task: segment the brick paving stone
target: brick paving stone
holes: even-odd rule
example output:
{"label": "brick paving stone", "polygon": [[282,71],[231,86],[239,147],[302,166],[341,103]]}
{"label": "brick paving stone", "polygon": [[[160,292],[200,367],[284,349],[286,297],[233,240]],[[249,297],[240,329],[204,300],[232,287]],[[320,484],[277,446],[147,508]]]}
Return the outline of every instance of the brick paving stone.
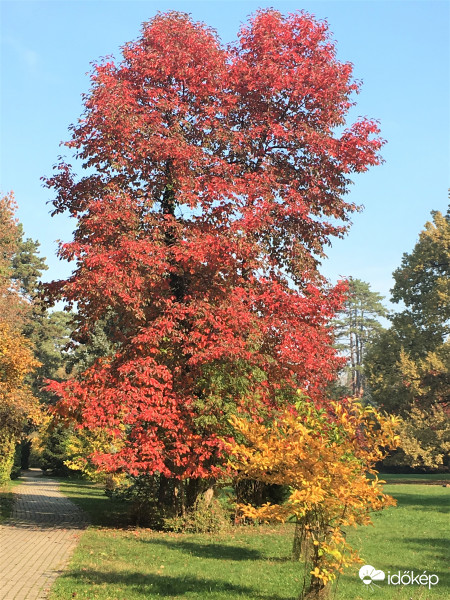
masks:
{"label": "brick paving stone", "polygon": [[57,482],[43,476],[39,469],[31,469],[21,476],[22,484],[18,487],[11,518],[0,526],[0,600],[39,600],[47,598],[52,583],[63,571],[83,531],[88,524],[86,516],[77,506],[59,492]]}

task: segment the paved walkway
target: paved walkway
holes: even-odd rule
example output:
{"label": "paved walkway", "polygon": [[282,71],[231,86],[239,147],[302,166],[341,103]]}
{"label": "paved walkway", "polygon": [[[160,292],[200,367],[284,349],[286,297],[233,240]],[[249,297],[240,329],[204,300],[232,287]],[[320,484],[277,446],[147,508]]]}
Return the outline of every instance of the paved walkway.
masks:
{"label": "paved walkway", "polygon": [[0,600],[36,600],[46,598],[51,584],[60,575],[67,563],[87,522],[81,510],[59,492],[57,483],[51,479],[44,477],[39,469],[30,469],[20,479],[24,482],[17,488],[17,494],[11,518],[0,527]]}

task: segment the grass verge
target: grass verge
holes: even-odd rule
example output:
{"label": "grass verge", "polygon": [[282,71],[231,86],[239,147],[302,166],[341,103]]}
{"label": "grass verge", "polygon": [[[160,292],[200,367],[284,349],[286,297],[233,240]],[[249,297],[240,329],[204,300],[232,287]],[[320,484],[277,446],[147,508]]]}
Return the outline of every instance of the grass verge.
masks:
{"label": "grass verge", "polygon": [[[84,535],[73,557],[70,567],[55,583],[49,600],[63,600],[71,598],[109,600],[154,600],[158,599],[215,600],[294,600],[300,591],[302,576],[301,565],[289,561],[292,541],[292,526],[288,524],[278,527],[250,527],[237,530],[231,534],[218,536],[159,533],[144,529],[120,529],[104,526],[119,507],[113,507],[100,489],[91,484],[63,483],[62,490],[91,515],[92,526]],[[374,526],[351,531],[348,536],[351,543],[360,550],[364,563],[386,571],[386,580],[370,590],[358,577],[359,566],[355,566],[340,578],[337,588],[332,590],[331,600],[443,600],[449,597],[450,582],[446,567],[447,530],[450,489],[439,485],[386,485],[386,491],[398,499],[398,506],[374,516]],[[387,574],[409,571],[438,575],[439,583],[431,589],[422,585],[387,585]]]}
{"label": "grass verge", "polygon": [[14,500],[14,488],[20,484],[20,480],[12,480],[0,487],[0,523],[1,523],[10,517],[12,511]]}

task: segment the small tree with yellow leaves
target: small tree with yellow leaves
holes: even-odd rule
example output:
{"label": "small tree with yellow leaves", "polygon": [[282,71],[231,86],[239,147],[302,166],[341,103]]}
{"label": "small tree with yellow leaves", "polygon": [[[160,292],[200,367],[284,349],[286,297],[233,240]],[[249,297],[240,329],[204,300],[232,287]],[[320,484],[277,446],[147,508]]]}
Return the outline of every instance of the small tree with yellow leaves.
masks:
{"label": "small tree with yellow leaves", "polygon": [[370,513],[396,504],[394,500],[383,492],[374,467],[389,451],[397,446],[398,438],[395,433],[397,422],[395,417],[383,416],[371,407],[363,407],[359,402],[348,400],[332,404],[329,411],[317,409],[308,397],[301,395],[296,406],[284,411],[269,426],[234,416],[232,423],[243,443],[229,443],[230,465],[237,479],[255,479],[266,483],[290,486],[290,496],[284,504],[266,504],[257,508],[250,505],[240,505],[240,512],[244,517],[265,522],[295,519],[294,558],[305,560],[305,574],[300,598],[322,598],[327,595],[329,585],[345,567],[360,561],[358,554],[346,541],[343,527],[371,524]]}

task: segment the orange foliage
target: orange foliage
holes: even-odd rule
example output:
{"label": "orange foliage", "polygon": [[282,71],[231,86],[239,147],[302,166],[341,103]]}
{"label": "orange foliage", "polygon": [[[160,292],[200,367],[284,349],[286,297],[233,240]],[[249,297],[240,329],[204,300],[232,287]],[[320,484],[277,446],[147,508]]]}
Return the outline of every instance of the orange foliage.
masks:
{"label": "orange foliage", "polygon": [[24,337],[13,330],[7,323],[0,321],[0,428],[1,434],[0,443],[4,436],[17,439],[19,438],[25,423],[29,420],[39,423],[41,416],[38,401],[32,394],[28,386],[24,381],[26,376],[40,364],[33,356],[30,343]]}

